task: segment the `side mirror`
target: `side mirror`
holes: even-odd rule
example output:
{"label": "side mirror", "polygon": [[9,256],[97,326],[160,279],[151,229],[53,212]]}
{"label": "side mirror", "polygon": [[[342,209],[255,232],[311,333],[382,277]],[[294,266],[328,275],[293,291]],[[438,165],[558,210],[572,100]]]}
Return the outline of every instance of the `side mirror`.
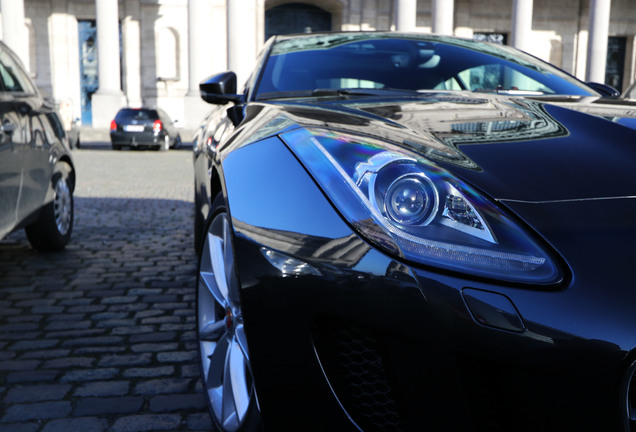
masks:
{"label": "side mirror", "polygon": [[200,83],[199,85],[201,97],[205,102],[212,104],[218,104],[222,105],[231,102],[237,103],[242,101],[243,95],[236,93],[237,85],[237,80],[235,72],[225,72],[210,77]]}
{"label": "side mirror", "polygon": [[612,86],[605,84],[594,82],[586,82],[586,86],[587,85],[599,93],[604,97],[608,97],[613,98],[620,96],[620,92]]}

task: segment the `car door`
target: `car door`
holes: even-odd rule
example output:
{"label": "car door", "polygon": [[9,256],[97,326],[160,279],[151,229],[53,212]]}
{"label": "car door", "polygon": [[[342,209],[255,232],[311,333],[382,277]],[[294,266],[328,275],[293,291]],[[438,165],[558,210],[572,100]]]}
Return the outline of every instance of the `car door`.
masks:
{"label": "car door", "polygon": [[18,207],[21,193],[24,159],[24,144],[25,140],[22,122],[15,101],[14,83],[10,66],[5,66],[4,60],[6,53],[3,46],[0,46],[0,239],[9,233],[18,223]]}
{"label": "car door", "polygon": [[17,120],[17,128],[13,133],[14,150],[19,156],[22,168],[21,185],[17,207],[17,222],[19,223],[34,215],[42,207],[50,183],[52,172],[51,162],[49,156],[54,138],[45,128],[44,123],[49,123],[44,114],[52,109],[44,101],[16,57],[7,50],[2,49],[0,53],[0,64],[2,68],[2,79],[5,92],[11,95],[13,107]]}

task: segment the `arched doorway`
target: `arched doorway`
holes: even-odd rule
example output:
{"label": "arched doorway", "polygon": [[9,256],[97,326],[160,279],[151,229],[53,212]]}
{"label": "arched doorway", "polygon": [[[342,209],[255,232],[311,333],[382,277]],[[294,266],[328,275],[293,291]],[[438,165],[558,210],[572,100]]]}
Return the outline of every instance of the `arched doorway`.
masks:
{"label": "arched doorway", "polygon": [[331,31],[331,14],[323,9],[312,5],[301,3],[288,3],[271,8],[265,12],[265,38],[267,39],[273,35],[299,33],[305,33]]}

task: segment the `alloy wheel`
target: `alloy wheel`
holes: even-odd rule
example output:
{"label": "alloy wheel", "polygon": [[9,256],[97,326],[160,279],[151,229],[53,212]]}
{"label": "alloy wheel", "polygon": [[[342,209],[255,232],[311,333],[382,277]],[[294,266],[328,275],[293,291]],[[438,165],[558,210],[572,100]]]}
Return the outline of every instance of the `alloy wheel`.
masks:
{"label": "alloy wheel", "polygon": [[197,319],[204,386],[213,416],[222,429],[229,432],[239,430],[245,421],[254,394],[252,377],[241,309],[231,236],[231,228],[226,212],[221,212],[215,216],[208,231],[201,257],[198,285],[198,314]]}
{"label": "alloy wheel", "polygon": [[72,195],[69,187],[64,178],[60,178],[55,185],[55,196],[53,206],[55,221],[58,231],[62,235],[66,235],[70,228],[72,220]]}

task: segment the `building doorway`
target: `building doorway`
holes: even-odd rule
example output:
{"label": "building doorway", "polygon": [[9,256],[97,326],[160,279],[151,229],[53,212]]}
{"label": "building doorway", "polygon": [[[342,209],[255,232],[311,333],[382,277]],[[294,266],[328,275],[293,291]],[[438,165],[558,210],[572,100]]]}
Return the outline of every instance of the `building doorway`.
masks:
{"label": "building doorway", "polygon": [[609,37],[608,42],[607,59],[606,66],[605,83],[615,88],[621,93],[623,89],[623,84],[626,49],[626,37]]}
{"label": "building doorway", "polygon": [[267,10],[265,14],[265,35],[266,39],[274,35],[331,31],[331,14],[323,9],[312,5],[301,3],[288,3]]}
{"label": "building doorway", "polygon": [[97,45],[96,20],[78,20],[79,47],[80,71],[81,113],[81,123],[84,125],[92,125],[92,96],[97,90],[99,86],[98,78],[97,59]]}

